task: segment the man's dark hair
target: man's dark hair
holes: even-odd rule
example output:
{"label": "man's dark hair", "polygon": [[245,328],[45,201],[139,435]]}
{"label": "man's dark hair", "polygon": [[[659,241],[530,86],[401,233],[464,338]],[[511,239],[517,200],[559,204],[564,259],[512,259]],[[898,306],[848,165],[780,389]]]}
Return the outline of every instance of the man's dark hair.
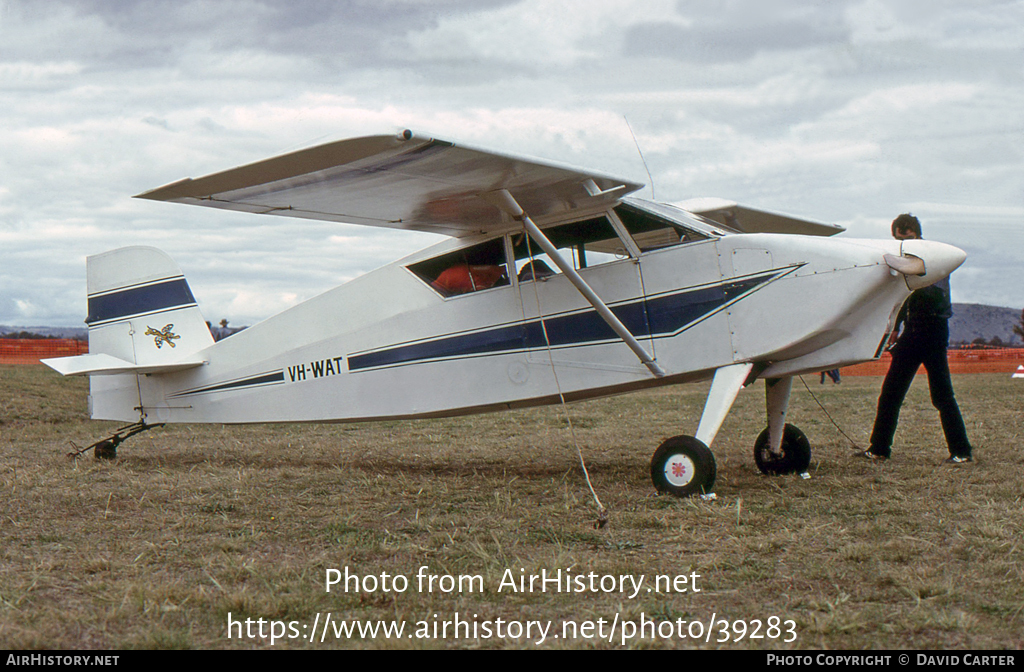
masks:
{"label": "man's dark hair", "polygon": [[897,230],[913,230],[918,238],[922,238],[922,232],[920,223],[918,218],[908,213],[900,215],[893,220],[891,230],[894,236]]}

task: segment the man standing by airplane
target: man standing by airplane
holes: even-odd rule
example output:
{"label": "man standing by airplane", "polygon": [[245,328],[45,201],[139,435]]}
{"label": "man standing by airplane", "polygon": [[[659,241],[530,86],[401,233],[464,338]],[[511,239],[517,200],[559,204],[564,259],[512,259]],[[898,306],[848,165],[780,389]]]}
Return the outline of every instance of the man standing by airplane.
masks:
{"label": "man standing by airplane", "polygon": [[[901,323],[904,328],[891,350],[892,362],[883,383],[869,449],[858,455],[877,462],[889,459],[901,405],[919,367],[923,364],[927,372],[932,403],[938,411],[950,454],[946,462],[952,464],[968,463],[972,461],[972,448],[967,437],[964,422],[954,395],[948,366],[947,353],[949,332],[948,321],[952,314],[948,277],[936,284],[915,291],[903,306],[892,334],[898,334]],[[920,221],[911,214],[901,214],[892,222],[892,235],[898,240],[921,239],[922,235]]]}

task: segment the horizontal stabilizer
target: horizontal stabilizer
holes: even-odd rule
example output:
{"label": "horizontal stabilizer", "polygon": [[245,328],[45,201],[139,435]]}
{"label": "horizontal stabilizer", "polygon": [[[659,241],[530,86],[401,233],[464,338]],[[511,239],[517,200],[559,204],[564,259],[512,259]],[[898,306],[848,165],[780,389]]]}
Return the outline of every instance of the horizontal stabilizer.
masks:
{"label": "horizontal stabilizer", "polygon": [[187,359],[171,363],[144,365],[137,365],[122,359],[106,354],[88,354],[76,356],[41,360],[41,362],[65,376],[86,375],[147,374],[168,373],[198,367],[207,362],[201,359]]}
{"label": "horizontal stabilizer", "polygon": [[831,236],[845,231],[844,227],[812,221],[742,206],[734,202],[717,198],[696,198],[673,204],[687,211],[707,218],[743,233],[774,233],[825,236]]}

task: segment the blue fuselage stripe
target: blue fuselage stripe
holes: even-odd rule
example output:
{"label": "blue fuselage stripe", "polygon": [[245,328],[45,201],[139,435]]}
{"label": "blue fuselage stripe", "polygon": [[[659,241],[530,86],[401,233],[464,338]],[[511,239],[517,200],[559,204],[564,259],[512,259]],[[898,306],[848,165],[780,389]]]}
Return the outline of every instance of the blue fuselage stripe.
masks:
{"label": "blue fuselage stripe", "polygon": [[[348,357],[349,371],[412,363],[419,361],[545,348],[549,342],[552,347],[590,344],[619,338],[609,325],[593,310],[545,319],[543,326],[538,319],[474,333],[446,337]],[[638,338],[668,336],[711,314],[737,298],[776,277],[774,273],[652,298],[611,307],[612,311],[634,336]],[[547,340],[543,334],[546,326]]]}
{"label": "blue fuselage stripe", "polygon": [[124,318],[129,316],[171,309],[196,304],[195,300],[185,279],[178,278],[167,281],[139,287],[133,287],[103,295],[90,297],[88,301],[88,316],[85,323],[90,324]]}
{"label": "blue fuselage stripe", "polygon": [[228,391],[251,387],[282,383],[285,382],[284,371],[276,371],[251,377],[184,391],[170,396],[176,397],[197,394]]}

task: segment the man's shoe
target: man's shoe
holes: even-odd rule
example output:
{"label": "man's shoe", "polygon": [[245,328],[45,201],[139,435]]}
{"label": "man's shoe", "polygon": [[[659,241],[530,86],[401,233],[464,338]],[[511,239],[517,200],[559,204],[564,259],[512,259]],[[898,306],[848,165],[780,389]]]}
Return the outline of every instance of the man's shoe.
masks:
{"label": "man's shoe", "polygon": [[968,455],[969,456],[952,456],[946,459],[943,463],[950,464],[959,464],[970,463],[973,461],[972,457]]}
{"label": "man's shoe", "polygon": [[888,456],[872,453],[869,449],[864,451],[855,453],[855,457],[863,458],[870,461],[879,462],[883,462],[889,459]]}

